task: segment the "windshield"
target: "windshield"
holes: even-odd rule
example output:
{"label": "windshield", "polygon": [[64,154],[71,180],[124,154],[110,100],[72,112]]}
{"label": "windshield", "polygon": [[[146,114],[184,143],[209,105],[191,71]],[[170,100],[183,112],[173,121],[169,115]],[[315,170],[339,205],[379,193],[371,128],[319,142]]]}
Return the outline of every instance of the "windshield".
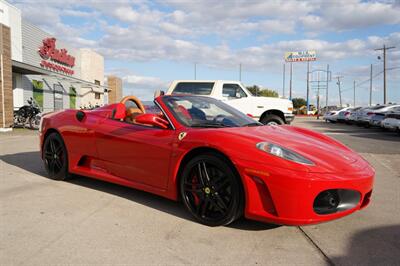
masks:
{"label": "windshield", "polygon": [[189,127],[231,127],[254,126],[263,125],[250,118],[242,113],[218,100],[212,98],[197,96],[164,96],[162,99],[177,120],[182,124]]}

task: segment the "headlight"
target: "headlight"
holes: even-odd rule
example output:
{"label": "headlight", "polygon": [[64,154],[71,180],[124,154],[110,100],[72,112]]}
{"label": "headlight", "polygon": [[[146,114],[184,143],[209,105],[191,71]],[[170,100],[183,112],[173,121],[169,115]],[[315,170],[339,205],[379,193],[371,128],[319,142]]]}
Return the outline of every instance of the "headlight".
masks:
{"label": "headlight", "polygon": [[282,147],[278,145],[269,143],[267,142],[261,142],[256,144],[257,148],[270,154],[288,160],[307,165],[314,165],[314,163],[301,155],[298,154],[288,149]]}

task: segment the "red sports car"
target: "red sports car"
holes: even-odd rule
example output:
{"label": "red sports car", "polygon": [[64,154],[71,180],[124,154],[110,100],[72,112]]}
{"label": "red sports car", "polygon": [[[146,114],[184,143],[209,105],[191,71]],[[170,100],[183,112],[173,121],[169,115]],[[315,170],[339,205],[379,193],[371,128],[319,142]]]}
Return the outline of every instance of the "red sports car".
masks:
{"label": "red sports car", "polygon": [[212,226],[227,225],[243,215],[247,218],[272,223],[290,225],[312,224],[331,220],[347,215],[368,205],[373,187],[374,170],[363,158],[339,142],[319,133],[294,126],[264,126],[220,101],[207,97],[183,95],[169,95],[156,98],[150,113],[135,96],[127,96],[120,103],[112,104],[91,111],[79,110],[68,110],[47,114],[41,121],[40,135],[42,156],[46,170],[51,178],[64,181],[70,174],[83,175],[154,193],[173,200],[182,200],[189,212],[201,223]]}

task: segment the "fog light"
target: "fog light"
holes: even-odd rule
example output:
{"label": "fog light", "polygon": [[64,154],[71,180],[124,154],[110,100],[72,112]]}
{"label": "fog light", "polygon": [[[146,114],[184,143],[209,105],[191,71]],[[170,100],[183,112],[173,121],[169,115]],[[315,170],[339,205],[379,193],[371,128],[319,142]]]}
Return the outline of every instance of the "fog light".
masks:
{"label": "fog light", "polygon": [[315,199],[313,205],[314,211],[318,214],[330,214],[347,210],[351,209],[357,206],[360,201],[361,197],[359,192],[354,190],[342,189],[334,189],[330,190],[321,191]]}

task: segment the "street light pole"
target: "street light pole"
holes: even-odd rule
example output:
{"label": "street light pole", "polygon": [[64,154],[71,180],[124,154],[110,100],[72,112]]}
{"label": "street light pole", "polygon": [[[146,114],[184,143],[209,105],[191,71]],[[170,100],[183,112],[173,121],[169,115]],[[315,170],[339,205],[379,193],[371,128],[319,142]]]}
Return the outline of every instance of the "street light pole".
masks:
{"label": "street light pole", "polygon": [[241,81],[242,71],[242,65],[240,62],[239,67],[239,81]]}
{"label": "street light pole", "polygon": [[374,51],[381,50],[383,51],[383,81],[384,99],[384,104],[386,104],[387,100],[387,96],[386,79],[386,51],[390,49],[394,49],[395,48],[394,46],[390,47],[385,47],[387,46],[383,45],[383,48],[374,49],[376,50]]}

